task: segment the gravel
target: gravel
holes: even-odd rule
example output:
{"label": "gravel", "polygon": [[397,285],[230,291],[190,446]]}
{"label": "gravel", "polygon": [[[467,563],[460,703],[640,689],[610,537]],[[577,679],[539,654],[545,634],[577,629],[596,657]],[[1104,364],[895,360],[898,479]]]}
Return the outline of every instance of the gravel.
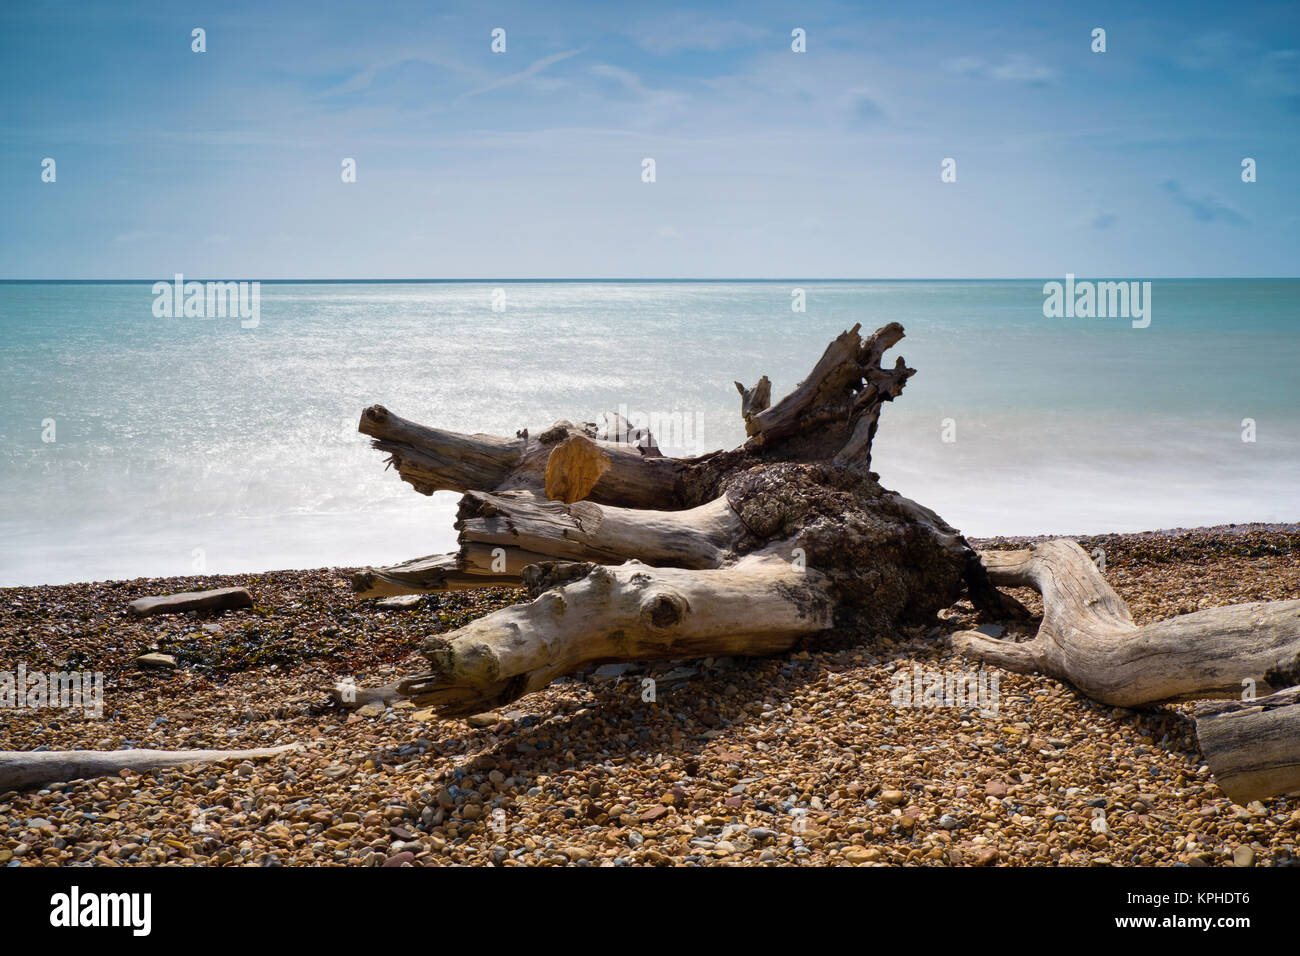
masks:
{"label": "gravel", "polygon": [[[0,594],[0,670],[102,670],[107,687],[102,719],[71,710],[0,710],[6,749],[249,748],[298,741],[304,749],[269,761],[219,764],[56,784],[38,791],[0,794],[0,865],[653,865],[1290,865],[1300,857],[1300,799],[1291,796],[1237,808],[1221,794],[1200,757],[1186,703],[1135,712],[1096,704],[1055,680],[999,672],[997,713],[954,707],[900,707],[891,702],[897,672],[971,673],[973,666],[952,656],[945,638],[955,630],[997,623],[1011,640],[1031,636],[1022,624],[981,620],[966,601],[944,611],[938,621],[848,650],[794,653],[777,658],[677,661],[580,674],[471,722],[445,720],[407,702],[351,714],[332,705],[324,689],[347,677],[374,686],[424,667],[414,649],[422,638],[523,597],[505,588],[431,596],[393,611],[357,599],[345,582],[346,568],[3,589]],[[1082,538],[1081,546],[1106,551],[1107,574],[1140,623],[1225,603],[1300,597],[1300,534],[1289,526]],[[254,609],[131,620],[124,609],[135,597],[234,585],[251,589]],[[177,668],[141,670],[135,660],[146,652],[171,655]],[[644,675],[660,681],[655,702],[640,699]],[[1037,611],[1036,595],[1018,590],[1015,595]]]}

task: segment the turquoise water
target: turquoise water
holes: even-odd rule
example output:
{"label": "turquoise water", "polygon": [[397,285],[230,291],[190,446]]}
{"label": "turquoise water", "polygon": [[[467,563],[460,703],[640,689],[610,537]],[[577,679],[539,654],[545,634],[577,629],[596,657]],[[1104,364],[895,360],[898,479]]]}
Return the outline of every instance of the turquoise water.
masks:
{"label": "turquoise water", "polygon": [[[378,401],[402,416],[448,429],[509,434],[564,418],[591,421],[617,407],[689,424],[664,451],[695,454],[743,441],[734,379],[749,385],[766,373],[782,395],[809,370],[831,337],[858,321],[867,329],[898,319],[908,335],[896,350],[919,372],[882,418],[874,464],[886,485],[918,499],[969,534],[1090,533],[1238,522],[1300,520],[1300,280],[1155,280],[1151,327],[1135,330],[1126,319],[1044,319],[1042,281],[845,282],[262,284],[259,326],[245,329],[237,319],[155,319],[151,284],[0,284],[0,586],[186,573],[385,563],[454,548],[454,494],[421,497],[398,480],[355,429],[361,408]],[[806,289],[807,312],[790,311],[794,287]],[[1255,420],[1256,442],[1241,441],[1245,418]],[[493,311],[493,288],[505,289],[505,311]]]}

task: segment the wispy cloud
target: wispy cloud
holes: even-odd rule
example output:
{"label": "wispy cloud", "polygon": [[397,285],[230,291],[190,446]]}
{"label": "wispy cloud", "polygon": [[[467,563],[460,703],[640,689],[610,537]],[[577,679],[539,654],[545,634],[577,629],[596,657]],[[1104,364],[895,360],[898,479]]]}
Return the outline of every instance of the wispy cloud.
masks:
{"label": "wispy cloud", "polygon": [[1171,179],[1163,182],[1163,187],[1170,195],[1174,202],[1191,212],[1194,218],[1202,222],[1222,221],[1239,225],[1248,222],[1247,218],[1235,208],[1214,196],[1206,195],[1194,195],[1185,191],[1178,181]]}
{"label": "wispy cloud", "polygon": [[113,236],[113,243],[124,244],[147,241],[161,237],[163,233],[155,231],[141,230],[131,230]]}
{"label": "wispy cloud", "polygon": [[451,59],[430,57],[426,51],[405,50],[386,57],[354,73],[345,81],[326,88],[319,94],[321,98],[330,98],[367,91],[374,85],[380,76],[409,64],[418,64],[459,73],[469,72],[462,66]]}
{"label": "wispy cloud", "polygon": [[746,22],[704,17],[694,13],[679,13],[650,23],[643,24],[631,32],[633,39],[643,49],[650,53],[661,56],[690,51],[716,51],[751,44],[767,35],[769,31]]}
{"label": "wispy cloud", "polygon": [[976,57],[961,57],[950,60],[944,65],[948,71],[957,75],[972,78],[1015,83],[1033,86],[1043,86],[1052,82],[1059,76],[1058,71],[1025,54],[1013,54],[996,63]]}
{"label": "wispy cloud", "polygon": [[662,121],[676,114],[690,98],[688,94],[680,91],[654,88],[645,83],[639,75],[626,69],[608,64],[600,63],[592,66],[589,71],[590,75],[612,82],[622,95],[639,103],[639,113],[643,121],[651,124]]}
{"label": "wispy cloud", "polygon": [[464,94],[465,97],[475,96],[508,87],[537,76],[554,64],[570,58],[584,51],[580,48],[550,55],[535,61],[523,70],[501,78],[482,87]]}

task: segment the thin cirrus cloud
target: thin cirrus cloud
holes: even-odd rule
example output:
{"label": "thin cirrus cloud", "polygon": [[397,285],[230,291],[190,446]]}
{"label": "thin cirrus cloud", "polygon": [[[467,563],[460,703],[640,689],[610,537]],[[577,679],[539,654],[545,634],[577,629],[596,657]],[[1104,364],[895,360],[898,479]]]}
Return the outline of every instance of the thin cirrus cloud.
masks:
{"label": "thin cirrus cloud", "polygon": [[583,51],[579,48],[558,53],[536,60],[523,70],[503,77],[484,86],[464,94],[462,98],[466,98],[480,95],[515,85],[526,80],[536,77],[553,65],[575,56]]}
{"label": "thin cirrus cloud", "polygon": [[753,44],[768,35],[769,31],[758,25],[735,20],[701,19],[695,14],[680,13],[650,24],[643,24],[631,32],[632,40],[645,51],[658,56],[665,56],[685,52],[710,52]]}
{"label": "thin cirrus cloud", "polygon": [[965,77],[1014,83],[1032,86],[1042,86],[1054,82],[1059,76],[1057,71],[1026,55],[1014,53],[997,62],[990,62],[978,57],[960,57],[948,61],[945,65],[948,72]]}
{"label": "thin cirrus cloud", "polygon": [[1177,180],[1170,179],[1163,182],[1163,187],[1176,204],[1188,210],[1196,220],[1203,222],[1221,221],[1236,225],[1244,224],[1248,221],[1245,216],[1232,206],[1211,195],[1197,195],[1187,192]]}
{"label": "thin cirrus cloud", "polygon": [[128,244],[153,240],[162,237],[164,234],[160,232],[147,230],[131,230],[126,232],[116,234],[113,238],[113,242],[117,244]]}
{"label": "thin cirrus cloud", "polygon": [[320,99],[329,99],[369,91],[374,87],[378,78],[397,69],[410,64],[422,64],[428,67],[462,74],[466,72],[463,67],[449,59],[431,57],[423,51],[408,50],[384,58],[354,73],[342,82],[323,89],[318,95]]}

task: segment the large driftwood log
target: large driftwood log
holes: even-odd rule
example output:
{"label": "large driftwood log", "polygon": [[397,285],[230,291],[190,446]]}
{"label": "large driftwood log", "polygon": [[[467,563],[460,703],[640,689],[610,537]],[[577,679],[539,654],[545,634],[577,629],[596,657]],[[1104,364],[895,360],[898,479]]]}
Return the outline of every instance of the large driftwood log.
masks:
{"label": "large driftwood log", "polygon": [[1200,745],[1217,783],[1229,798],[1240,804],[1282,793],[1300,792],[1300,686],[1257,699],[1200,704],[1196,711],[1196,731]]}
{"label": "large driftwood log", "polygon": [[575,582],[544,591],[536,600],[487,615],[450,634],[429,637],[421,648],[432,668],[399,683],[401,693],[449,714],[475,714],[515,699],[585,665],[606,661],[645,660],[776,653],[791,648],[799,638],[831,627],[833,606],[823,574],[798,568],[778,552],[749,555],[725,569],[706,571],[659,568],[631,561],[616,568],[593,565]]}
{"label": "large driftwood log", "polygon": [[563,420],[531,438],[525,430],[515,439],[484,435],[465,435],[421,426],[396,416],[378,404],[363,411],[358,431],[371,437],[374,448],[388,453],[389,462],[416,491],[428,495],[439,490],[463,492],[474,490],[529,490],[540,493],[545,489],[547,465],[552,451],[572,437],[583,438],[610,461],[587,497],[594,502],[635,507],[670,506],[677,500],[682,463],[676,459],[646,456],[638,445],[598,440],[595,424],[579,426]]}
{"label": "large driftwood log", "polygon": [[[892,368],[881,367],[882,354],[903,338],[902,327],[893,322],[864,339],[856,326],[833,340],[807,379],[774,406],[766,377],[750,390],[737,383],[748,439],[740,448],[683,460],[659,456],[653,437],[619,420],[602,431],[592,424],[557,423],[534,438],[522,429],[517,439],[459,435],[415,425],[375,405],[363,413],[360,429],[418,491],[463,491],[457,522],[460,550],[453,555],[359,573],[353,584],[365,596],[452,586],[469,577],[492,575],[529,583],[534,601],[504,610],[424,643],[430,671],[399,683],[400,692],[450,713],[469,713],[512,700],[586,664],[600,661],[772,653],[831,632],[886,633],[905,623],[925,621],[969,585],[976,600],[998,603],[975,554],[960,533],[931,511],[881,486],[870,468],[870,449],[883,405],[898,396],[912,373],[900,357]],[[360,693],[356,699],[390,698],[391,688]]]}
{"label": "large driftwood log", "polygon": [[[356,702],[407,696],[451,714],[465,714],[506,703],[584,665],[601,661],[773,653],[818,640],[865,639],[913,623],[928,623],[964,589],[976,607],[997,617],[1025,610],[996,586],[1037,588],[1046,609],[1037,637],[1022,644],[968,631],[954,636],[954,647],[972,657],[1016,671],[1045,673],[1068,681],[1098,701],[1131,707],[1172,700],[1236,695],[1247,678],[1265,693],[1300,683],[1300,600],[1207,610],[1138,628],[1127,607],[1074,542],[1056,541],[1015,552],[975,552],[959,532],[928,508],[881,487],[869,464],[883,405],[899,396],[914,371],[900,359],[887,368],[882,355],[904,337],[902,327],[892,322],[863,339],[857,326],[834,339],[803,383],[774,405],[765,375],[751,389],[737,382],[747,439],[740,448],[689,459],[664,458],[652,438],[617,420],[612,428],[562,421],[532,438],[524,428],[515,439],[450,433],[415,425],[375,405],[363,413],[360,429],[418,491],[460,490],[457,553],[360,573],[353,584],[365,595],[465,586],[466,581],[527,583],[533,599],[423,642],[428,671],[356,696]],[[1229,788],[1254,793],[1291,784],[1297,754],[1285,741],[1251,754],[1243,727],[1293,728],[1294,705],[1220,714],[1207,722]]]}
{"label": "large driftwood log", "polygon": [[0,751],[0,791],[25,789],[50,783],[93,778],[129,770],[140,773],[163,769],[171,769],[185,765],[234,760],[264,759],[297,749],[296,743],[281,746],[240,750],[197,750],[175,751],[148,750],[90,751],[85,750],[20,752]]}

